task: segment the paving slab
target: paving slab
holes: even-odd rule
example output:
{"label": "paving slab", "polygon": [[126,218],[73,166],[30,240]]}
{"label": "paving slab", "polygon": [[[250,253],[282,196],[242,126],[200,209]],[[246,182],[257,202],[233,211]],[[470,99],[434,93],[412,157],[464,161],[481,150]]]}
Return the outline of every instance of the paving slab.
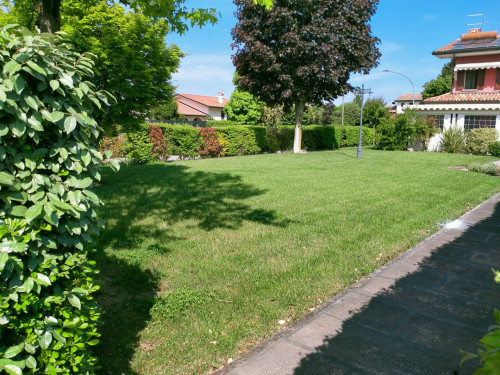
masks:
{"label": "paving slab", "polygon": [[221,370],[217,374],[246,375],[258,375],[413,374],[472,374],[477,367],[476,363],[468,362],[460,368],[461,350],[475,351],[478,339],[482,337],[493,320],[493,307],[500,307],[500,286],[494,283],[491,268],[500,268],[500,193],[399,257],[325,303],[313,312],[293,324]]}

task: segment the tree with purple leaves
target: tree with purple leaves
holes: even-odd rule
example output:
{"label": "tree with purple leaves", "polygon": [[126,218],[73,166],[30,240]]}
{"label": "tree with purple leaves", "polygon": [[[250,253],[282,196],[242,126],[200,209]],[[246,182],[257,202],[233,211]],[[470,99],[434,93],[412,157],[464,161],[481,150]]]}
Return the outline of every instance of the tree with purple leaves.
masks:
{"label": "tree with purple leaves", "polygon": [[241,78],[240,83],[242,89],[251,93],[269,105],[283,104],[288,108],[295,106],[296,115],[295,122],[294,153],[300,152],[302,119],[306,103],[319,104],[324,101],[330,101],[353,88],[348,83],[351,73],[368,73],[370,69],[377,66],[381,55],[377,47],[380,41],[372,35],[369,22],[376,10],[378,0],[275,0],[269,9],[250,0],[235,0],[238,22],[232,32],[236,52],[233,56],[233,62]]}

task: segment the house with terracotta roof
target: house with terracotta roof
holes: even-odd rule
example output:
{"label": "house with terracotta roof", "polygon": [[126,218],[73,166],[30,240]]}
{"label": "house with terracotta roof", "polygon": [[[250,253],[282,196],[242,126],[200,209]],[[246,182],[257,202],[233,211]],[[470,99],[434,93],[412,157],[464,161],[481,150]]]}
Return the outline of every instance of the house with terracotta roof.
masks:
{"label": "house with terracotta roof", "polygon": [[[500,131],[500,38],[497,31],[483,32],[479,29],[471,29],[459,39],[431,53],[441,59],[454,59],[454,66],[451,91],[445,94],[423,100],[416,109],[435,118],[437,124],[442,130],[454,126],[461,128],[467,132],[475,128],[495,128]],[[428,146],[428,150],[439,150],[441,141],[441,134],[432,138]]]}
{"label": "house with terracotta roof", "polygon": [[418,105],[422,100],[423,99],[422,94],[418,93],[416,94],[403,94],[394,100],[394,102],[396,106],[396,114],[400,114],[404,113],[404,109],[413,104]]}
{"label": "house with terracotta roof", "polygon": [[185,116],[188,121],[203,121],[207,120],[209,116],[215,120],[225,120],[225,115],[223,111],[225,106],[229,101],[229,99],[224,98],[224,94],[220,91],[217,97],[188,94],[177,94],[173,97],[177,104],[177,110],[179,114]]}

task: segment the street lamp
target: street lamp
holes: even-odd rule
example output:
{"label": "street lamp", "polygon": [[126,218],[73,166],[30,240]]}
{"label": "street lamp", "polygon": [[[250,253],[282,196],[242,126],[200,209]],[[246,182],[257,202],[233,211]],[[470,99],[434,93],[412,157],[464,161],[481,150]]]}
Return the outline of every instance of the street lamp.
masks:
{"label": "street lamp", "polygon": [[383,70],[383,72],[388,72],[401,75],[408,79],[410,82],[412,86],[412,92],[413,106],[415,106],[415,100],[414,85],[410,78],[402,73],[394,71],[389,70],[385,69],[387,70]]}

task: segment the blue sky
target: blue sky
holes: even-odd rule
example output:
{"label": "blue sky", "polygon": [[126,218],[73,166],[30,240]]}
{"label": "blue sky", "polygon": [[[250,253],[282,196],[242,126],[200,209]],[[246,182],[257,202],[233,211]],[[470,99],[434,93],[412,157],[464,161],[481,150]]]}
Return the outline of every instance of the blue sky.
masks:
{"label": "blue sky", "polygon": [[[377,36],[381,41],[379,47],[382,53],[379,66],[371,71],[369,75],[353,75],[350,81],[352,85],[370,87],[373,93],[370,97],[382,97],[389,103],[401,94],[412,92],[411,83],[401,75],[383,72],[384,69],[397,71],[406,75],[414,82],[416,93],[421,92],[424,83],[436,77],[446,61],[433,56],[431,52],[459,38],[461,34],[467,32],[468,24],[482,21],[480,17],[468,17],[469,14],[485,13],[485,23],[483,31],[500,30],[500,2],[496,0],[425,0],[404,2],[393,0],[380,0],[377,12],[371,21],[373,35]],[[182,36],[172,34],[167,36],[166,43],[175,43],[186,53],[178,73],[174,75],[173,84],[177,86],[177,92],[216,96],[220,90],[229,98],[233,90],[232,80],[234,69],[231,60],[231,30],[237,22],[233,15],[235,7],[231,0],[186,0],[186,6],[196,8],[215,8],[222,14],[217,25],[192,29]]]}

